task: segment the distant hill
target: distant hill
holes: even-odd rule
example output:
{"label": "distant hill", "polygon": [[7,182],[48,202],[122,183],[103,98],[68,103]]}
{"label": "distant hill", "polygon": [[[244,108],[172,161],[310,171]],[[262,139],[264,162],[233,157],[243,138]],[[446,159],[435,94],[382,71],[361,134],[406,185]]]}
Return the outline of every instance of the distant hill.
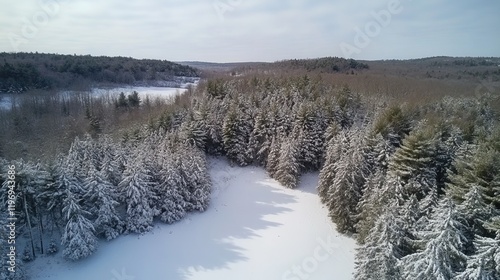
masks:
{"label": "distant hill", "polygon": [[57,89],[88,85],[98,83],[135,84],[153,83],[157,81],[171,81],[177,76],[196,77],[200,74],[194,68],[164,60],[137,59],[122,57],[90,56],[29,53],[0,53],[0,92],[17,93],[33,89]]}
{"label": "distant hill", "polygon": [[368,65],[373,74],[379,74],[410,77],[423,78],[460,80],[464,79],[469,80],[489,80],[492,82],[500,81],[500,58],[496,57],[454,57],[440,56],[426,58],[403,60],[390,60],[360,61]]}
{"label": "distant hill", "polygon": [[347,59],[335,57],[322,57],[324,58],[304,59],[292,59],[273,62],[247,62],[225,63],[202,62],[196,61],[189,61],[177,62],[180,64],[190,66],[204,71],[225,72],[244,72],[252,70],[304,70],[309,72],[316,71],[326,73],[343,73],[348,71],[368,69],[368,65],[352,59]]}

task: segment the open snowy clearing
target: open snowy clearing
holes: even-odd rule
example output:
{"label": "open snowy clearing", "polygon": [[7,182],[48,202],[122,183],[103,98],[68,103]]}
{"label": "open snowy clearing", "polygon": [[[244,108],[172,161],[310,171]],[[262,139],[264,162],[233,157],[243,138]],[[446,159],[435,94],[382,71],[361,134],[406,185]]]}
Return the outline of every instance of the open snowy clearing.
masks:
{"label": "open snowy clearing", "polygon": [[122,236],[110,242],[101,241],[98,251],[87,259],[76,262],[65,261],[60,252],[55,256],[41,257],[26,266],[32,279],[109,279],[116,280],[197,279],[216,280],[227,279],[322,279],[353,279],[355,241],[337,233],[316,193],[318,173],[304,174],[297,190],[285,189],[267,175],[263,169],[255,167],[231,167],[224,159],[210,159],[209,164],[214,187],[211,205],[206,212],[192,214],[172,225],[157,223],[153,231],[143,235],[132,235]]}

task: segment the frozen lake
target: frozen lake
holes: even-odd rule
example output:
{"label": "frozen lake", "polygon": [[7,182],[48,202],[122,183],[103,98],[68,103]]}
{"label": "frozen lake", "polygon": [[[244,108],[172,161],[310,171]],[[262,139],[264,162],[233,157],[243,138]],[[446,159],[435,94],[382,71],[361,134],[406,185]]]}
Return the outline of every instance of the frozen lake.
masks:
{"label": "frozen lake", "polygon": [[[118,97],[122,91],[127,96],[135,91],[139,93],[139,97],[143,102],[147,97],[152,101],[158,98],[163,99],[170,99],[177,95],[184,93],[190,85],[195,86],[198,84],[199,78],[194,81],[180,84],[180,87],[158,87],[136,86],[128,86],[104,88],[92,88],[90,92],[72,91],[62,91],[58,94],[62,97],[66,97],[78,94],[90,94],[94,98],[105,97],[118,98]],[[16,104],[22,100],[24,94],[0,94],[0,110],[10,110],[13,103]]]}

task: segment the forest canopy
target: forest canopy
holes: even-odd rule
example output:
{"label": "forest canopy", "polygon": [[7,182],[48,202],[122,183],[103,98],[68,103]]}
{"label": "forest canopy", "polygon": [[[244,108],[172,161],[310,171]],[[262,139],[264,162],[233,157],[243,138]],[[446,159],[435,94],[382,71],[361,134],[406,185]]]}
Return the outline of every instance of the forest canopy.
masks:
{"label": "forest canopy", "polygon": [[17,93],[35,89],[60,89],[99,83],[132,84],[143,82],[163,80],[170,81],[179,76],[190,77],[198,77],[197,70],[188,66],[181,65],[165,60],[137,59],[122,57],[108,57],[104,56],[98,57],[87,55],[67,55],[32,53],[0,53],[0,92]]}

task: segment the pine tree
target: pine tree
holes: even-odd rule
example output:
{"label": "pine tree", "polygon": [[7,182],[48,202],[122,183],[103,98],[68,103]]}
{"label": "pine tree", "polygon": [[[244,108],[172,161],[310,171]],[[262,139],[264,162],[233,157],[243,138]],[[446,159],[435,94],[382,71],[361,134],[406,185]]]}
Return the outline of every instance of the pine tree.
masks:
{"label": "pine tree", "polygon": [[491,280],[500,279],[500,241],[497,239],[493,239],[485,237],[477,236],[474,242],[476,249],[476,253],[468,258],[467,263],[467,268],[453,279],[460,280]]}
{"label": "pine tree", "polygon": [[114,143],[107,136],[101,139],[102,143],[100,147],[101,151],[100,152],[102,156],[100,161],[100,165],[98,169],[104,177],[104,179],[111,183],[115,186],[117,186],[121,180],[121,176],[123,169],[121,171],[121,166],[119,166],[123,164],[120,159],[119,151]]}
{"label": "pine tree", "polygon": [[253,126],[245,111],[239,108],[237,104],[233,104],[231,107],[224,120],[223,131],[223,138],[224,148],[229,159],[242,166],[246,165],[253,160],[247,157],[248,144],[251,131],[253,130]]}
{"label": "pine tree", "polygon": [[406,196],[410,196],[415,193],[420,198],[426,194],[430,189],[431,187],[435,187],[436,175],[435,166],[432,164],[435,162],[436,148],[434,133],[427,128],[421,127],[416,129],[405,138],[400,148],[396,150],[389,164],[389,171],[400,178],[404,187],[411,179],[418,178],[422,188],[417,190],[413,189],[407,189]]}
{"label": "pine tree", "polygon": [[[21,261],[21,256],[18,251],[15,257],[15,260],[9,256],[10,252],[10,246],[13,244],[9,244],[8,240],[9,236],[8,224],[7,224],[9,215],[8,217],[7,211],[0,211],[0,244],[1,248],[0,261],[2,264],[0,271],[0,279],[17,280],[22,280],[27,279],[26,276],[24,266],[24,262]],[[15,265],[15,269],[13,272],[7,268],[12,266]],[[16,240],[16,244],[17,242],[20,240]]]}
{"label": "pine tree", "polygon": [[266,165],[266,169],[270,177],[274,178],[278,168],[278,166],[280,155],[281,143],[278,138],[273,138],[271,142],[270,149],[268,156]]}
{"label": "pine tree", "polygon": [[163,167],[165,171],[162,178],[162,183],[157,186],[155,193],[157,200],[154,205],[155,209],[155,215],[159,216],[162,221],[170,224],[181,219],[186,215],[187,203],[182,195],[182,190],[179,188],[183,187],[181,174],[179,169],[176,168],[174,162],[169,160],[170,161],[165,162]]}
{"label": "pine tree", "polygon": [[475,177],[473,173],[473,161],[474,157],[477,152],[477,146],[472,145],[468,144],[464,144],[458,149],[457,154],[453,162],[451,167],[448,171],[448,179],[449,183],[445,185],[447,186],[445,191],[448,197],[452,198],[455,202],[462,202],[471,185],[474,181]]}
{"label": "pine tree", "polygon": [[469,225],[475,233],[481,235],[485,234],[484,223],[492,217],[494,213],[494,209],[492,209],[491,205],[487,205],[484,201],[483,197],[480,190],[478,186],[474,185],[469,189],[469,191],[464,197],[465,200],[458,207],[460,211],[466,219]]}
{"label": "pine tree", "polygon": [[140,233],[146,232],[152,229],[154,213],[153,209],[151,207],[151,203],[154,198],[154,194],[150,188],[151,182],[151,177],[148,173],[140,156],[137,163],[129,163],[124,173],[123,179],[118,186],[120,188],[126,204],[126,214],[127,212],[125,223],[127,232]]}
{"label": "pine tree", "polygon": [[84,199],[87,205],[89,211],[95,219],[93,224],[97,236],[103,236],[108,240],[114,239],[123,232],[123,223],[117,212],[116,208],[119,204],[117,201],[117,195],[115,192],[115,188],[110,182],[106,181],[101,173],[95,170],[94,170],[89,173],[89,177],[85,179],[83,188],[85,189]]}
{"label": "pine tree", "polygon": [[359,247],[356,252],[356,271],[354,277],[355,280],[368,279],[386,279],[397,280],[402,279],[399,264],[402,253],[400,247],[405,237],[405,233],[402,227],[402,221],[399,219],[394,207],[388,206],[384,213],[378,218],[374,226],[366,238],[364,244]]}
{"label": "pine tree", "polygon": [[349,232],[354,232],[354,227],[357,222],[358,210],[357,206],[361,198],[367,172],[363,151],[359,148],[362,142],[362,136],[357,128],[352,130],[343,137],[341,157],[334,163],[335,177],[328,191],[328,196],[327,203],[329,210],[329,214],[332,219],[337,225],[337,229],[342,233]]}
{"label": "pine tree", "polygon": [[317,170],[320,166],[323,156],[322,148],[324,144],[324,140],[323,137],[326,129],[324,123],[308,104],[301,104],[296,117],[292,134],[298,139],[298,157],[301,167],[305,170]]}
{"label": "pine tree", "polygon": [[250,135],[249,139],[248,152],[249,158],[254,158],[256,162],[265,167],[269,153],[271,142],[271,137],[270,133],[269,122],[266,109],[262,107],[257,113],[255,120],[255,124],[253,130]]}
{"label": "pine tree", "polygon": [[465,245],[468,241],[466,237],[466,228],[454,204],[448,199],[444,199],[440,204],[436,211],[429,221],[426,230],[416,233],[420,239],[427,242],[423,250],[407,256],[402,259],[404,270],[404,279],[452,279],[454,276],[465,268],[466,261],[466,257],[463,252]]}
{"label": "pine tree", "polygon": [[297,142],[293,139],[285,139],[281,145],[280,154],[276,171],[274,178],[284,186],[290,188],[296,188],[298,184],[300,175],[300,167],[298,159],[298,151]]}
{"label": "pine tree", "polygon": [[323,167],[320,172],[319,177],[318,192],[322,203],[326,203],[328,196],[328,191],[333,184],[335,176],[335,165],[340,159],[342,155],[342,148],[343,142],[340,141],[344,135],[342,134],[336,134],[341,136],[332,138],[326,148],[326,158]]}
{"label": "pine tree", "polygon": [[374,226],[379,217],[379,214],[383,212],[382,208],[387,206],[385,205],[380,205],[381,195],[382,195],[381,190],[384,183],[385,178],[385,174],[382,170],[378,170],[369,176],[365,182],[364,191],[359,203],[358,204],[358,208],[359,214],[357,217],[356,231],[358,234],[358,241],[363,243],[370,231]]}
{"label": "pine tree", "polygon": [[95,231],[93,225],[86,217],[91,214],[82,209],[76,196],[71,190],[66,190],[66,196],[63,202],[63,212],[66,223],[62,237],[61,242],[65,247],[63,251],[63,256],[71,260],[76,260],[87,257],[96,251],[97,247],[97,239],[94,233]]}
{"label": "pine tree", "polygon": [[477,186],[482,194],[485,203],[489,204],[492,203],[498,210],[500,207],[500,199],[497,194],[500,193],[500,152],[485,146],[480,146],[475,149],[469,146],[461,147],[458,155],[453,164],[448,176],[449,182],[446,186],[446,194],[458,202],[462,202],[472,186]]}
{"label": "pine tree", "polygon": [[211,183],[206,164],[205,155],[200,152],[197,148],[186,145],[177,150],[177,161],[176,165],[180,173],[181,179],[182,192],[186,203],[185,210],[188,211],[194,210],[201,211],[205,211],[208,207],[210,200]]}

